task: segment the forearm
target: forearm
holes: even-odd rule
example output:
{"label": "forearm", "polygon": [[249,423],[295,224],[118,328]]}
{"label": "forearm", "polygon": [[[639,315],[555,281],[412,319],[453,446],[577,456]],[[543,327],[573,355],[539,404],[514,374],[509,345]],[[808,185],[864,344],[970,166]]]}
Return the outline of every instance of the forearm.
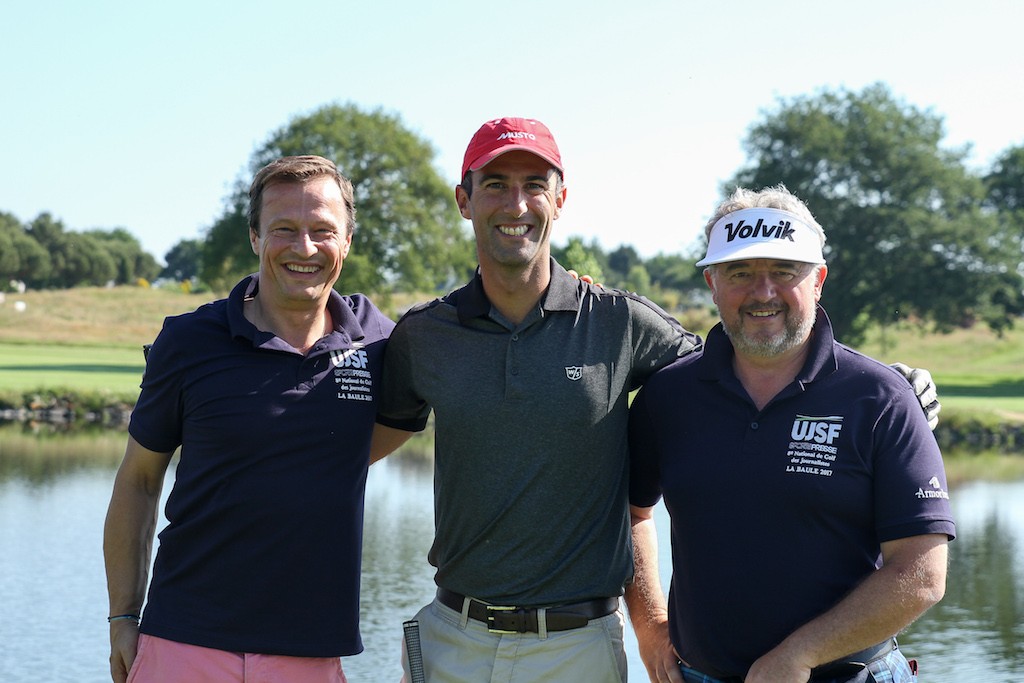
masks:
{"label": "forearm", "polygon": [[405,443],[413,436],[414,432],[406,431],[393,428],[377,423],[374,427],[372,435],[370,453],[370,463],[372,464],[382,459],[400,447]]}
{"label": "forearm", "polygon": [[653,518],[638,520],[634,519],[631,530],[634,552],[634,580],[626,586],[624,598],[630,618],[636,631],[646,630],[649,626],[668,622],[667,603],[660,582],[656,529]]}
{"label": "forearm", "polygon": [[667,602],[661,586],[658,555],[657,530],[650,508],[631,508],[631,531],[634,549],[634,579],[625,589],[624,597],[628,613],[636,635],[642,660],[652,681],[682,681],[677,664],[677,657],[670,639]]}
{"label": "forearm", "polygon": [[874,572],[833,607],[796,630],[774,649],[763,656],[752,667],[745,680],[749,683],[771,680],[807,680],[801,677],[815,667],[831,662],[876,644],[897,634],[942,598],[945,587],[947,550],[944,536],[923,536],[905,540],[913,545],[903,549],[908,551],[887,558],[881,568]]}
{"label": "forearm", "polygon": [[104,527],[103,547],[109,600],[109,617],[126,617],[110,621],[110,670],[113,683],[124,683],[137,653],[138,623],[134,617],[140,617],[144,601],[163,479],[171,454],[148,451],[130,436],[124,459],[117,473]]}
{"label": "forearm", "polygon": [[154,496],[116,484],[105,522],[103,547],[107,581],[110,616],[129,614],[140,615],[144,601],[156,522],[159,492]]}
{"label": "forearm", "polygon": [[117,473],[104,526],[103,548],[111,616],[130,614],[139,615],[144,601],[163,479],[172,454],[149,451],[129,437],[124,459]]}

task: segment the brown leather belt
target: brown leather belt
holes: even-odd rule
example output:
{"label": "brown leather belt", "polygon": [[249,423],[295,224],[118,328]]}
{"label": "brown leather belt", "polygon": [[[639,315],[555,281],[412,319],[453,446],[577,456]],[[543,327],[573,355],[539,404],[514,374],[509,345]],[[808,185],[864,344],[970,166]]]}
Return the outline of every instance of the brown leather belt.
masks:
{"label": "brown leather belt", "polygon": [[[513,633],[539,632],[538,614],[541,608],[492,605],[469,598],[468,617],[484,623],[490,632],[506,634]],[[606,616],[616,611],[619,606],[619,598],[605,598],[583,602],[557,606],[544,609],[546,627],[546,631],[562,631],[580,628],[587,625],[590,620]],[[439,587],[436,597],[440,603],[461,613],[467,597]]]}

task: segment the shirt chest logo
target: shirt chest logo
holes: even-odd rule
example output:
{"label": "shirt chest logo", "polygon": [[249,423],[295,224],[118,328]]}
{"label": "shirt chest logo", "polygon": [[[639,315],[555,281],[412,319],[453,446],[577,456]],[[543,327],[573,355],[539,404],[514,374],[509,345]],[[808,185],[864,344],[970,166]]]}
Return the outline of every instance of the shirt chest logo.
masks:
{"label": "shirt chest logo", "polygon": [[373,379],[369,367],[369,360],[367,352],[358,347],[340,351],[331,351],[331,358],[334,368],[334,379],[337,390],[337,398],[341,400],[369,402],[373,400]]}
{"label": "shirt chest logo", "polygon": [[786,467],[786,473],[807,474],[828,477],[833,475],[832,467],[837,457],[838,449],[835,443],[838,439],[842,430],[844,417],[840,416],[817,417],[797,415],[791,429],[791,439],[787,453],[788,463]]}
{"label": "shirt chest logo", "polygon": [[563,369],[565,369],[566,376],[569,380],[576,381],[580,380],[582,378],[582,374],[583,368],[579,366],[567,366]]}

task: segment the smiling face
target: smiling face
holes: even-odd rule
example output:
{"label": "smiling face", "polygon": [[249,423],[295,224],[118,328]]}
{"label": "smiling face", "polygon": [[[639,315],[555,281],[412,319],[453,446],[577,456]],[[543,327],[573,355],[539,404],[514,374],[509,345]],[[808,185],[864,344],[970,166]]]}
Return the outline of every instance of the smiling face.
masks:
{"label": "smiling face", "polygon": [[346,223],[346,209],[339,184],[330,176],[318,176],[302,182],[273,182],[263,190],[259,232],[250,231],[250,239],[253,250],[259,258],[260,296],[264,304],[291,310],[324,306],[332,288],[340,273],[351,243],[351,229]]}
{"label": "smiling face", "polygon": [[558,219],[565,196],[565,191],[552,164],[529,152],[513,151],[501,155],[482,168],[472,172],[472,192],[468,194],[462,186],[456,187],[456,199],[462,216],[472,222],[476,239],[478,258],[482,269],[526,270],[532,268],[546,268],[550,252],[550,238],[554,220]]}
{"label": "smiling face", "polygon": [[755,259],[716,264],[705,270],[704,275],[719,309],[723,326],[732,343],[737,354],[758,357],[775,357],[800,348],[809,338],[816,317],[816,305],[820,297],[828,268],[799,262]]}

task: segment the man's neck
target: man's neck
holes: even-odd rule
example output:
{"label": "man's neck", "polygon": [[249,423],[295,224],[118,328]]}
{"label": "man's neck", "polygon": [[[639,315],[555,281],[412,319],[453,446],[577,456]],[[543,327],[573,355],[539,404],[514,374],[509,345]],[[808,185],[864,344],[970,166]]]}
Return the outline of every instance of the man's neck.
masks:
{"label": "man's neck", "polygon": [[318,341],[331,332],[333,323],[326,304],[312,304],[308,307],[293,310],[267,304],[257,295],[251,301],[247,301],[243,310],[245,317],[259,329],[271,333],[285,341],[301,353],[305,354]]}
{"label": "man's neck", "polygon": [[777,356],[765,357],[753,356],[736,353],[733,359],[733,368],[738,379],[759,410],[763,409],[772,399],[796,378],[803,366],[809,352],[809,344],[805,343],[797,348]]}
{"label": "man's neck", "polygon": [[491,303],[506,319],[515,324],[520,323],[537,304],[546,290],[551,280],[551,268],[549,259],[541,263],[531,264],[528,268],[514,269],[506,269],[498,267],[485,267],[481,264],[481,277],[484,290]]}

